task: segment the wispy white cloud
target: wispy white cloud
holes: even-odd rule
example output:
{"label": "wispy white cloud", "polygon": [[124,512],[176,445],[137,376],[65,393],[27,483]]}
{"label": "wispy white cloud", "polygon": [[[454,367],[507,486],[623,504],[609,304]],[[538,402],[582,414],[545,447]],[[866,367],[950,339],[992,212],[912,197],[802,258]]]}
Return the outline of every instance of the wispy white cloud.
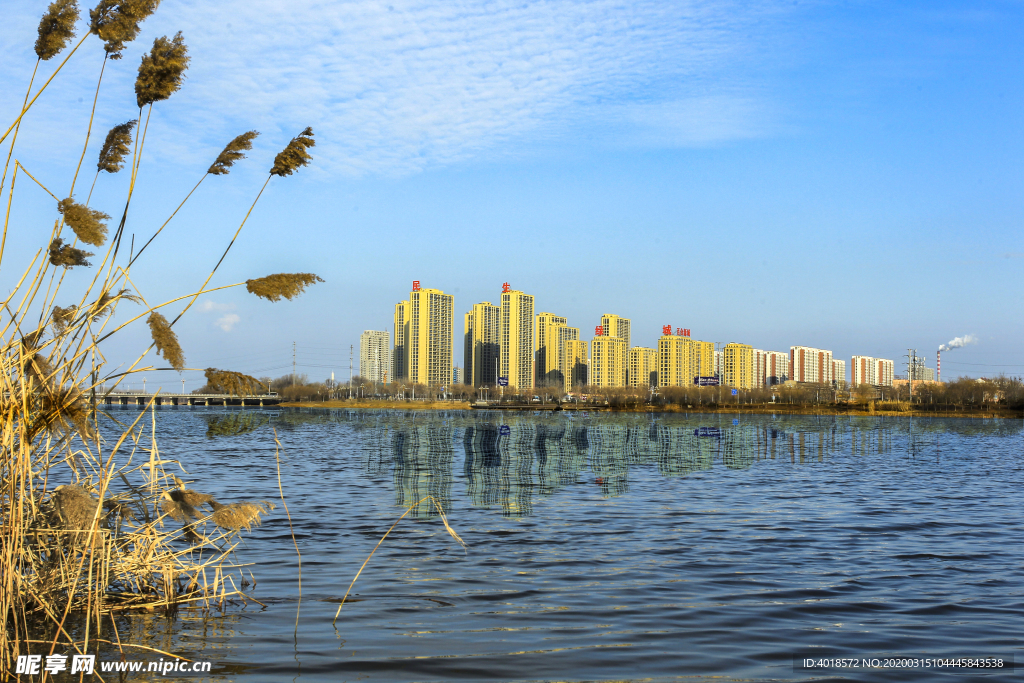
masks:
{"label": "wispy white cloud", "polygon": [[218,327],[225,332],[231,332],[235,324],[237,324],[241,319],[239,315],[233,313],[229,313],[217,319],[216,323]]}
{"label": "wispy white cloud", "polygon": [[[190,0],[166,0],[124,61],[107,66],[111,94],[124,100],[116,116],[109,100],[101,100],[101,110],[115,123],[130,115],[135,61],[156,35],[182,29],[194,60],[185,87],[169,103],[158,104],[159,124],[172,132],[152,139],[166,154],[204,159],[239,131],[254,127],[266,133],[259,142],[269,154],[307,124],[318,132],[317,168],[356,174],[404,174],[484,155],[505,155],[548,137],[588,136],[578,128],[608,115],[625,137],[643,145],[697,145],[764,134],[762,102],[739,81],[730,68],[746,56],[776,4],[692,1],[551,0],[525,3],[509,0],[426,2],[422,0],[291,0],[229,0],[213,3]],[[28,21],[15,21],[19,36],[0,28],[0,39],[30,46],[32,36],[23,36]],[[81,78],[81,89],[87,100],[90,78]],[[99,50],[94,38],[82,49]]]}
{"label": "wispy white cloud", "polygon": [[205,300],[199,307],[200,312],[217,312],[233,310],[236,306],[234,304],[224,303],[220,303],[210,300]]}

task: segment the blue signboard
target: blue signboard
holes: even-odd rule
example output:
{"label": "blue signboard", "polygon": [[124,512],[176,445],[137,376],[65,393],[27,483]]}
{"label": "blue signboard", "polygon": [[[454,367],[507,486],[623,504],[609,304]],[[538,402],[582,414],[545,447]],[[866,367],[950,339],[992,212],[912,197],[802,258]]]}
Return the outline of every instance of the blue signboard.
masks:
{"label": "blue signboard", "polygon": [[736,396],[738,394],[738,390],[733,388],[731,392],[733,396]]}
{"label": "blue signboard", "polygon": [[504,387],[508,386],[508,378],[506,377],[499,377],[498,380],[498,385],[502,387]]}
{"label": "blue signboard", "polygon": [[719,429],[715,427],[701,427],[694,430],[694,435],[700,437],[720,438],[721,434]]}
{"label": "blue signboard", "polygon": [[511,431],[509,426],[505,425],[501,425],[499,429],[499,436],[506,436],[510,435]]}
{"label": "blue signboard", "polygon": [[700,386],[719,386],[719,381],[718,377],[714,376],[707,377],[703,376],[694,378],[694,384]]}

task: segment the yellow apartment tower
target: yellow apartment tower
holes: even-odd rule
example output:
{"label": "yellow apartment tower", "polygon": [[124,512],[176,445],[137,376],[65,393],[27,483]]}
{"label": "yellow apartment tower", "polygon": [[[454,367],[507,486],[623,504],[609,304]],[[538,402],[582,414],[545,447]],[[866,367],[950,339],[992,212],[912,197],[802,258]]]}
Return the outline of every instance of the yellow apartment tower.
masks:
{"label": "yellow apartment tower", "polygon": [[633,387],[654,387],[658,386],[657,378],[658,374],[658,350],[652,348],[634,347],[629,350],[629,369],[627,378],[628,386]]}
{"label": "yellow apartment tower", "polygon": [[631,345],[631,320],[612,314],[603,314],[601,318],[601,326],[603,330],[603,336],[607,336],[619,338],[624,340],[626,345],[626,353],[622,355],[621,360],[622,366],[621,371],[623,384],[619,386],[626,386],[628,374],[628,361],[629,363],[628,350]]}
{"label": "yellow apartment tower", "polygon": [[565,340],[563,347],[565,352],[562,358],[562,370],[565,381],[565,392],[588,385],[589,377],[589,348],[588,341],[577,339]]}
{"label": "yellow apartment tower", "polygon": [[407,346],[409,315],[409,301],[405,300],[396,304],[394,318],[394,345],[392,357],[391,381],[407,380],[408,376],[408,350]]}
{"label": "yellow apartment tower", "polygon": [[690,337],[690,329],[677,328],[674,335],[669,324],[663,327],[663,336],[659,339],[657,368],[658,376],[658,386],[662,387],[694,385],[697,377],[712,377],[715,373],[715,352],[713,343],[694,340]]}
{"label": "yellow apartment tower", "polygon": [[597,326],[597,333],[591,342],[591,352],[589,382],[592,386],[603,387],[621,387],[626,386],[626,370],[628,363],[628,351],[627,342],[622,337],[612,337],[601,334],[603,326]]}
{"label": "yellow apartment tower", "polygon": [[453,296],[444,294],[441,290],[421,288],[419,281],[414,281],[409,300],[409,318],[407,344],[408,348],[408,380],[415,384],[422,384],[430,386],[446,386],[452,383],[453,309]]}
{"label": "yellow apartment tower", "polygon": [[565,340],[578,339],[578,328],[568,328],[566,318],[543,312],[536,315],[535,336],[537,350],[535,354],[536,386],[555,385],[562,386],[566,382],[561,360]]}
{"label": "yellow apartment tower", "polygon": [[464,315],[464,347],[465,383],[474,386],[495,386],[500,347],[499,342],[499,330],[500,308],[487,301],[474,305],[471,311]]}
{"label": "yellow apartment tower", "polygon": [[534,297],[517,290],[512,290],[507,281],[502,288],[499,330],[500,344],[500,377],[507,377],[509,387],[521,390],[533,388],[534,371]]}
{"label": "yellow apartment tower", "polygon": [[753,352],[753,347],[747,344],[729,343],[723,348],[723,378],[722,383],[727,386],[744,389],[751,389],[754,385]]}

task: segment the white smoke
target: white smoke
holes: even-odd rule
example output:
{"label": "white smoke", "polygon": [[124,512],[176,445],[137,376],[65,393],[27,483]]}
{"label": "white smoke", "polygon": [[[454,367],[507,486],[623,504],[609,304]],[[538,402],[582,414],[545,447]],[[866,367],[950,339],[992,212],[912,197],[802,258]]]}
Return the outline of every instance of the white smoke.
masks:
{"label": "white smoke", "polygon": [[944,344],[940,345],[938,351],[947,351],[958,348],[961,348],[969,344],[976,344],[979,340],[974,334],[968,334],[962,337],[957,337]]}

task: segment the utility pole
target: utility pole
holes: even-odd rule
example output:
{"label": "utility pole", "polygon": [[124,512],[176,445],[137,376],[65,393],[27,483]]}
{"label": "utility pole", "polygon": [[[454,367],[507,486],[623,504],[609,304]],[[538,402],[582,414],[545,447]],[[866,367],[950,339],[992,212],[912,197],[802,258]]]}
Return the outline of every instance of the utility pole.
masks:
{"label": "utility pole", "polygon": [[913,395],[913,389],[914,373],[916,369],[917,361],[915,349],[908,349],[908,353],[906,356],[908,359],[908,371],[909,393],[909,399],[912,403]]}
{"label": "utility pole", "polygon": [[353,369],[353,361],[354,345],[350,345],[350,367],[349,390],[349,398],[352,399],[352,391]]}
{"label": "utility pole", "polygon": [[296,343],[297,342],[293,341],[293,365],[292,381],[291,383],[294,387],[296,383]]}

